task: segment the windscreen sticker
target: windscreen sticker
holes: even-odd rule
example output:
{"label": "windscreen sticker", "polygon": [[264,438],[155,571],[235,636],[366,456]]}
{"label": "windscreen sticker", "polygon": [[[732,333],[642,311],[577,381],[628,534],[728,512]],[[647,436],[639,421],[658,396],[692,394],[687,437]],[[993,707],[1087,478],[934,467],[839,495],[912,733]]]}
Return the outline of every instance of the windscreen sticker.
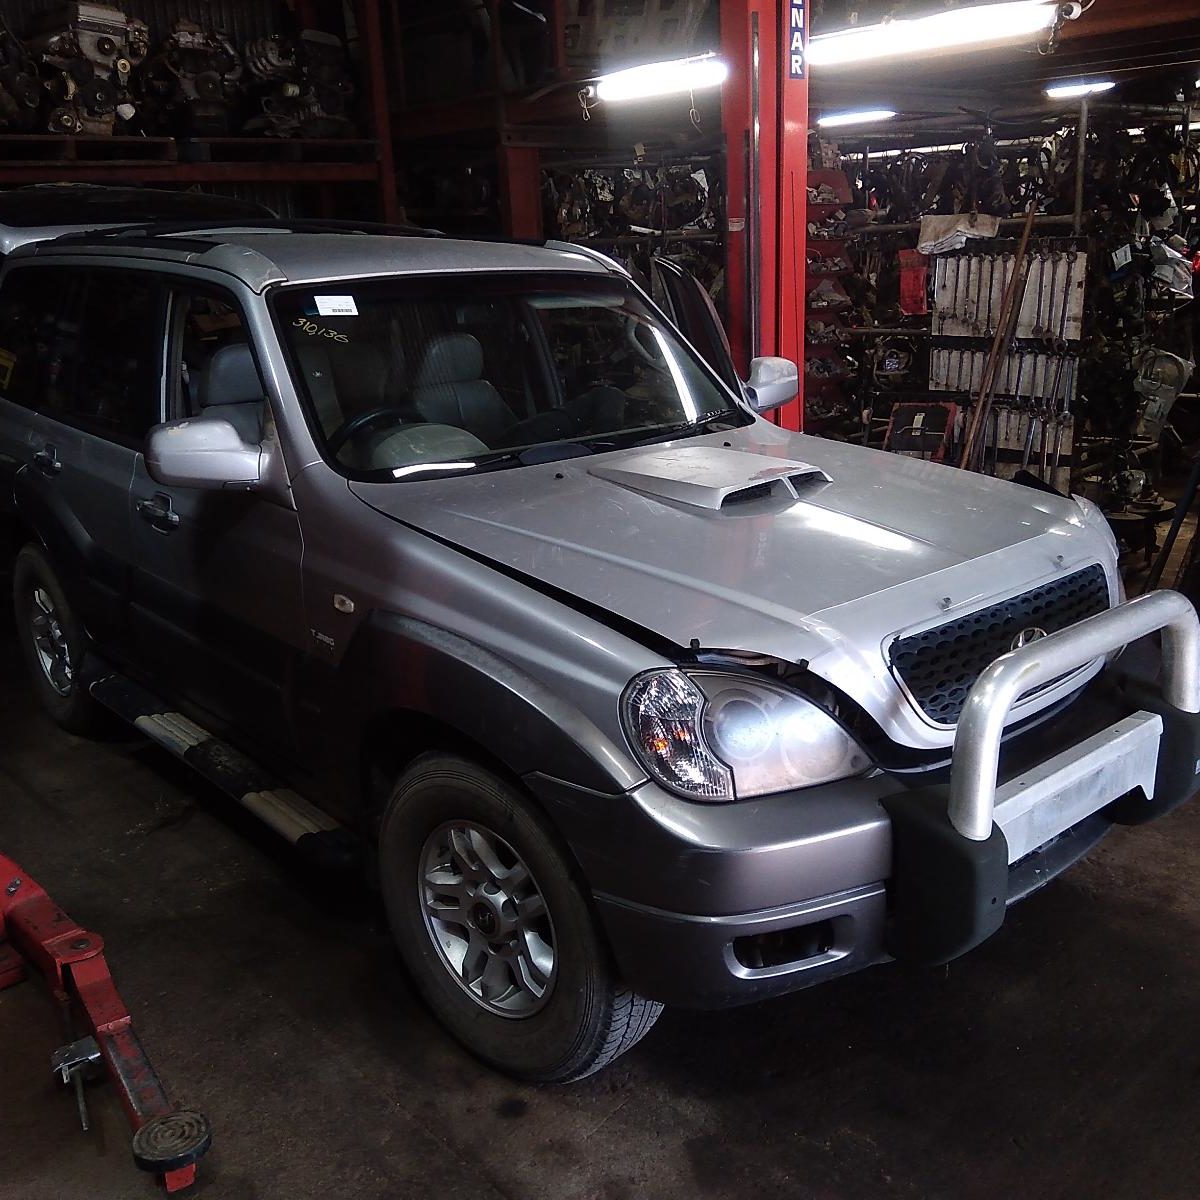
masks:
{"label": "windscreen sticker", "polygon": [[324,296],[318,295],[314,297],[317,308],[317,315],[324,317],[359,316],[354,297],[350,296]]}
{"label": "windscreen sticker", "polygon": [[0,389],[7,390],[10,385],[13,371],[17,361],[17,356],[6,350],[0,349]]}

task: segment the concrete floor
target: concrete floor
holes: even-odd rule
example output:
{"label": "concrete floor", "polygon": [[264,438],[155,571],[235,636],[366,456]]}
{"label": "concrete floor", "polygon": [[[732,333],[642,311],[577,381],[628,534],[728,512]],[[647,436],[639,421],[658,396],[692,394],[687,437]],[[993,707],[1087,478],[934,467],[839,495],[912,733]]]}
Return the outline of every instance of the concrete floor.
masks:
{"label": "concrete floor", "polygon": [[[602,1075],[558,1091],[519,1087],[483,1069],[449,1040],[414,998],[369,893],[299,871],[286,850],[158,750],[137,741],[96,743],[65,736],[32,709],[6,622],[0,635],[0,846],[29,869],[78,920],[105,935],[111,965],[148,1050],[176,1099],[209,1112],[217,1134],[195,1195],[230,1200],[321,1197],[612,1200],[752,1197],[859,1198],[1194,1198],[1200,1190],[1200,803],[1146,829],[1115,832],[1088,862],[1012,912],[1002,932],[966,959],[938,971],[886,967],[763,1006],[714,1014],[669,1011],[640,1047]],[[56,1089],[46,1066],[59,1037],[50,1007],[32,981],[0,995],[0,1199],[148,1198],[161,1193],[130,1164],[125,1126],[106,1086],[91,1088],[94,1133],[79,1132],[70,1095]]]}

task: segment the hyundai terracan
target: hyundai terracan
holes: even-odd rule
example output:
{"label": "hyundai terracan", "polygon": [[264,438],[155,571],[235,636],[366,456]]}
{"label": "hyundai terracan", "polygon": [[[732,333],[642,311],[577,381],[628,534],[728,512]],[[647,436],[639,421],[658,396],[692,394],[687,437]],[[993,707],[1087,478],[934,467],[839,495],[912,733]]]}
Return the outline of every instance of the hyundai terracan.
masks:
{"label": "hyundai terracan", "polygon": [[36,692],[53,718],[75,732],[110,708],[214,781],[303,849],[335,857],[369,848],[399,950],[418,988],[451,1032],[485,1061],[524,1079],[561,1082],[596,1070],[637,1041],[665,1005],[728,1006],[807,986],[892,958],[945,963],[995,932],[1009,905],[1071,864],[1116,822],[1137,823],[1167,811],[1198,788],[1200,677],[1195,610],[1175,592],[1123,599],[1113,536],[1091,503],[927,463],[787,432],[759,415],[795,396],[796,367],[780,359],[756,359],[748,385],[738,380],[707,297],[676,267],[656,266],[656,305],[616,263],[584,249],[249,226],[233,230],[139,228],[75,235],[14,250],[0,278],[0,496],[13,542],[16,620]]}

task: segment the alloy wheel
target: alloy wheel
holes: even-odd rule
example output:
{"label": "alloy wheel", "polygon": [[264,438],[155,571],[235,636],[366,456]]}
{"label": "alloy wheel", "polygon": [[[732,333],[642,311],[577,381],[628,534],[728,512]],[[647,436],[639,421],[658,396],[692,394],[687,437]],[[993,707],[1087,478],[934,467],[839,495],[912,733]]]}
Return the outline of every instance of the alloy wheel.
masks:
{"label": "alloy wheel", "polygon": [[73,669],[68,641],[58,612],[51,596],[44,588],[35,587],[32,593],[30,621],[34,646],[39,663],[49,683],[59,695],[66,696],[70,694],[73,683]]}
{"label": "alloy wheel", "polygon": [[476,823],[456,822],[442,825],[427,838],[420,858],[418,888],[425,927],[444,967],[475,1002],[489,1012],[509,1018],[527,1018],[541,1009],[549,998],[556,977],[557,959],[553,924],[539,886],[524,861],[505,840]]}

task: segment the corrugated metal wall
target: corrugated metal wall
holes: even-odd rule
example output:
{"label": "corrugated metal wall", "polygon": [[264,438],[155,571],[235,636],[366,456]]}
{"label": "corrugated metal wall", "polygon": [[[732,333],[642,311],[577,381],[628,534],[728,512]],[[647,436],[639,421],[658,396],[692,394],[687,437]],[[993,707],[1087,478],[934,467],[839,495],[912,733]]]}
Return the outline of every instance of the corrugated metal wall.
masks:
{"label": "corrugated metal wall", "polygon": [[[188,18],[210,28],[218,28],[231,35],[237,45],[247,39],[279,32],[283,26],[283,6],[270,0],[108,0],[129,16],[139,18],[149,25],[153,45],[167,36],[177,19]],[[25,36],[47,15],[63,8],[63,0],[0,0],[0,15],[18,36]]]}

